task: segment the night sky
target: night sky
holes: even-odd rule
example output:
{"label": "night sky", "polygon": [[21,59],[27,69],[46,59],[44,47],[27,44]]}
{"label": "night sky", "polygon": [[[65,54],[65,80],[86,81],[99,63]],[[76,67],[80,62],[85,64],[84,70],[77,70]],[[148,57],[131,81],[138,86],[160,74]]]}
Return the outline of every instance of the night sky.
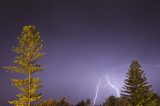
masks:
{"label": "night sky", "polygon": [[[99,78],[107,74],[110,76],[112,83],[122,90],[123,83],[127,71],[132,60],[139,60],[146,74],[150,84],[152,84],[152,88],[156,93],[160,94],[160,85],[159,85],[160,69],[160,3],[147,0],[125,0],[127,1],[119,0],[79,0],[35,0],[0,0],[0,50],[0,66],[4,66],[11,65],[15,55],[11,50],[13,46],[17,46],[18,42],[16,38],[20,33],[24,25],[35,25],[40,33],[45,44],[44,52],[45,50],[46,56],[38,61],[46,67],[43,72],[37,74],[43,81],[43,88],[39,91],[43,93],[44,99],[51,98],[58,99],[64,96],[68,98],[73,104],[75,104],[83,99],[90,98],[92,102],[95,95],[96,85],[98,84]],[[9,106],[7,101],[15,98],[15,94],[18,93],[17,89],[10,84],[9,79],[16,75],[0,70],[0,105],[5,106]],[[105,92],[101,92],[100,95],[102,99],[98,101],[101,102],[110,95],[116,95],[115,92],[112,88],[108,87]]]}

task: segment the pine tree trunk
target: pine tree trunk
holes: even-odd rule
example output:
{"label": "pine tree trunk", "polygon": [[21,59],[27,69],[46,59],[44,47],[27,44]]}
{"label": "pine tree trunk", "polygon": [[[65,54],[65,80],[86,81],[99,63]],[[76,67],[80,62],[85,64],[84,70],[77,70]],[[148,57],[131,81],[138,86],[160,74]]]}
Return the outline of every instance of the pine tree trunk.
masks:
{"label": "pine tree trunk", "polygon": [[30,90],[31,78],[31,74],[29,69],[28,74],[28,106],[30,106],[30,101],[31,103],[30,98]]}

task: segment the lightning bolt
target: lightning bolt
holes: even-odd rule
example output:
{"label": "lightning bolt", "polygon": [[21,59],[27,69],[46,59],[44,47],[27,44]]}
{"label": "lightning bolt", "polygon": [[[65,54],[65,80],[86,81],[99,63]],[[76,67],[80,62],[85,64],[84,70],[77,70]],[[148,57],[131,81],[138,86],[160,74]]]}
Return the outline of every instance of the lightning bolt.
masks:
{"label": "lightning bolt", "polygon": [[107,77],[107,81],[108,85],[114,89],[115,89],[116,93],[117,93],[117,97],[120,97],[120,93],[117,87],[111,83],[111,80],[110,82],[108,75]]}
{"label": "lightning bolt", "polygon": [[117,87],[111,83],[110,79],[109,78],[107,74],[106,79],[107,81],[106,82],[108,83],[103,86],[102,85],[102,81],[103,77],[101,77],[98,84],[97,83],[96,91],[95,95],[94,100],[93,106],[94,106],[98,97],[98,94],[99,90],[107,87],[107,85],[114,89],[116,91],[117,97],[120,97],[120,93]]}
{"label": "lightning bolt", "polygon": [[98,97],[99,88],[101,84],[101,78],[98,84],[97,83],[96,93],[94,99],[94,101],[93,106],[95,105],[97,97]]}

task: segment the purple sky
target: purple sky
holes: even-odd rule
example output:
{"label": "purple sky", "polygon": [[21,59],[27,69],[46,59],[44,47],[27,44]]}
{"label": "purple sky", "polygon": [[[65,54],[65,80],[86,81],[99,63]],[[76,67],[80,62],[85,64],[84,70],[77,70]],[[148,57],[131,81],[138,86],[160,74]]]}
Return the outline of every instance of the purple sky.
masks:
{"label": "purple sky", "polygon": [[[25,0],[27,1],[19,0],[0,0],[0,46],[1,50],[0,55],[0,66],[11,65],[15,55],[11,50],[12,47],[17,45],[17,39],[16,38],[20,33],[24,25],[34,24],[40,32],[46,46],[45,48],[46,56],[39,61],[46,66],[45,70],[37,75],[43,80],[43,88],[40,89],[45,99],[50,98],[58,99],[64,96],[66,97],[74,104],[82,99],[89,98],[93,101],[95,94],[96,86],[100,77],[108,73],[112,82],[120,89],[121,89],[128,67],[118,68],[119,67],[130,64],[132,60],[136,59],[140,61],[148,77],[149,81],[153,86],[154,91],[160,94],[159,78],[160,76],[160,67],[154,65],[160,65],[160,7],[158,2],[152,2],[136,0],[129,1],[111,0],[112,2],[105,0],[99,2],[96,0],[87,1],[79,0],[75,0],[71,1],[67,0],[61,1],[57,0]],[[0,76],[0,90],[0,105],[8,106],[7,100],[13,99],[18,90],[10,85],[9,78],[15,76],[2,70]],[[102,102],[104,98],[110,95],[115,95],[115,91],[108,87],[104,93],[100,93],[102,98],[100,101]]]}

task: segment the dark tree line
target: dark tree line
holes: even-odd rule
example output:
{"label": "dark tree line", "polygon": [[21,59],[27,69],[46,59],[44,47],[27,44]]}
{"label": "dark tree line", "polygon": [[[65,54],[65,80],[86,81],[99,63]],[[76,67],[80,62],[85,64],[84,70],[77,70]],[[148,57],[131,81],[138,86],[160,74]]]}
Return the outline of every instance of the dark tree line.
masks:
{"label": "dark tree line", "polygon": [[[39,64],[38,64],[37,60],[42,57],[43,57],[44,53],[42,51],[44,45],[39,32],[37,30],[35,26],[31,25],[28,26],[24,26],[22,30],[21,34],[18,38],[19,44],[17,47],[13,48],[13,51],[18,54],[17,55],[14,60],[15,66],[10,66],[4,67],[4,69],[13,72],[23,74],[26,76],[26,79],[22,79],[14,78],[11,79],[12,84],[18,88],[21,92],[21,93],[16,95],[17,99],[10,101],[9,102],[9,103],[14,105],[15,106],[74,106],[65,98],[63,98],[59,100],[55,100],[51,99],[43,101],[41,93],[37,93],[37,90],[42,87],[40,78],[34,78],[33,79],[32,74],[43,70],[43,66]],[[152,87],[149,83],[147,79],[146,75],[142,69],[140,64],[138,61],[134,60],[129,67],[129,70],[126,76],[126,78],[124,82],[123,90],[121,94],[121,97],[117,98],[115,96],[111,96],[106,99],[103,104],[98,106],[160,106],[160,98],[157,94],[153,92]],[[90,99],[85,100],[87,101],[83,100],[76,104],[75,106],[92,106]]]}

